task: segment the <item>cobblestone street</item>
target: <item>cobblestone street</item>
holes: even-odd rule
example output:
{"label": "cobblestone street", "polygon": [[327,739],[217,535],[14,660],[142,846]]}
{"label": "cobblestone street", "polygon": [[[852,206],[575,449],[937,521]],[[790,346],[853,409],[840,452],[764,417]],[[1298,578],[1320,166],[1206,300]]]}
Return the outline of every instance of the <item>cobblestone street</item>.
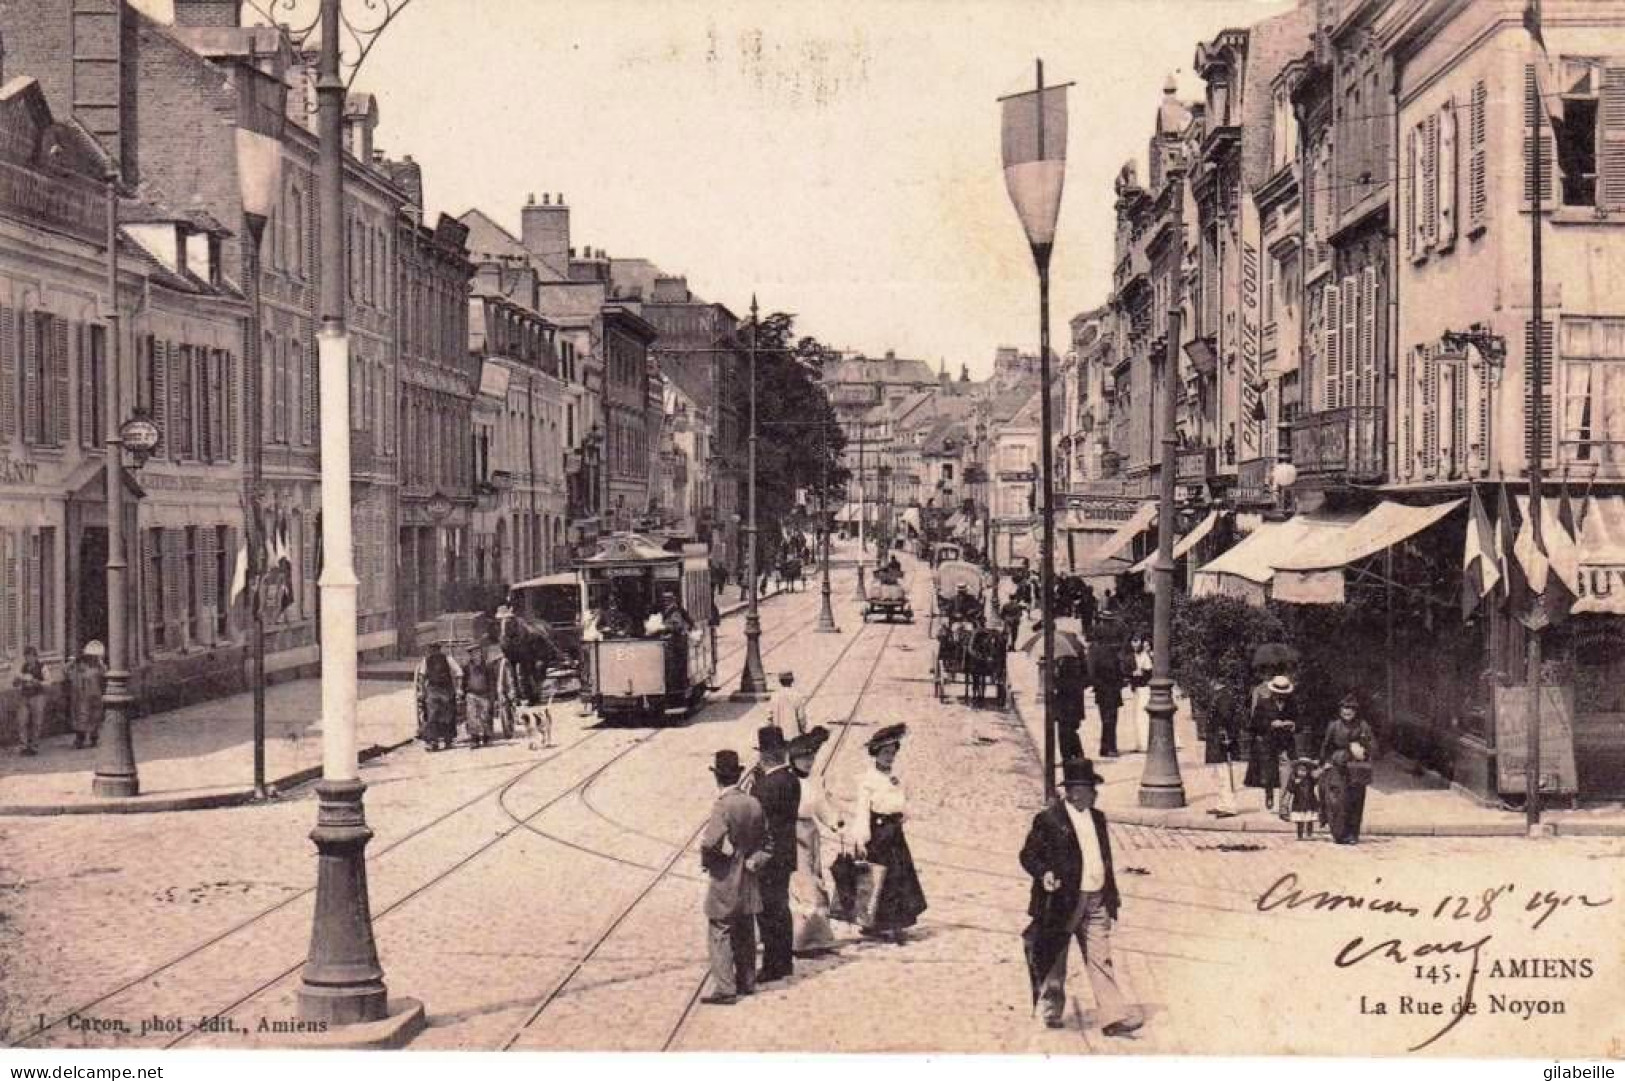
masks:
{"label": "cobblestone street", "polygon": [[[1523,900],[1536,888],[1597,901],[1618,889],[1620,844],[1611,838],[1370,838],[1354,849],[1287,837],[1116,825],[1111,832],[1125,908],[1113,942],[1117,967],[1149,1022],[1130,1040],[1101,1036],[1086,979],[1074,974],[1066,1028],[1047,1031],[1032,1018],[1021,945],[1028,885],[1015,857],[1041,796],[1039,759],[1015,714],[932,699],[929,575],[910,563],[915,625],[863,624],[849,571],[834,578],[841,635],[815,635],[817,588],[768,601],[762,612],[766,669],[794,668],[811,699],[810,718],[835,733],[820,762],[836,800],[847,802],[872,728],[902,720],[910,729],[897,767],[910,789],[909,835],[930,907],[906,945],[872,944],[838,923],[842,948],[729,1009],[697,1005],[705,970],[700,871],[692,843],[715,792],[705,766],[719,746],[748,752],[766,709],[729,703],[720,691],[690,723],[666,728],[602,727],[571,704],[557,708],[556,750],[531,752],[521,741],[431,757],[414,745],[367,764],[371,906],[390,989],[425,1000],[430,1025],[412,1047],[438,1049],[1131,1052],[1399,1053],[1443,1026],[1426,1015],[1383,1029],[1380,1044],[1348,1044],[1367,999],[1443,998],[1462,992],[1461,956],[1448,985],[1413,974],[1408,954],[1425,940],[1477,937],[1480,891],[1506,882],[1514,887],[1486,928],[1509,941],[1495,956],[1591,956],[1581,920],[1563,906],[1536,932]],[[291,1020],[311,921],[313,800],[303,795],[270,806],[142,815],[0,820],[11,958],[7,1039],[29,1046],[240,1045],[256,1040],[261,1021]],[[1602,1052],[1620,1033],[1604,1005],[1625,996],[1618,957],[1597,957],[1593,976],[1539,992],[1481,975],[1476,997],[1567,998],[1567,1012],[1529,1019],[1526,1049]],[[1415,932],[1365,911],[1259,911],[1259,897],[1290,873],[1304,889],[1401,899],[1426,911],[1446,894],[1473,898],[1465,924]],[[1332,959],[1352,937],[1380,944],[1390,933],[1405,940],[1406,965],[1384,956],[1339,969]],[[737,684],[742,620],[726,621],[721,638],[725,692]],[[1462,1054],[1474,1041],[1470,1020],[1428,1050]],[[197,1017],[226,1016],[236,1031],[196,1032]],[[1507,849],[1520,847],[1516,878],[1508,882]],[[1276,971],[1304,983],[1284,990]],[[1299,1011],[1279,1008],[1287,989]]]}

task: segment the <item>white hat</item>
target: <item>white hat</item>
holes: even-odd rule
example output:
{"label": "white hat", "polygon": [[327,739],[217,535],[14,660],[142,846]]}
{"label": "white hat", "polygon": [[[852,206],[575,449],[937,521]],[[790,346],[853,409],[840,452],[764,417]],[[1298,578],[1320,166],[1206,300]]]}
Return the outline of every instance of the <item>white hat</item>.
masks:
{"label": "white hat", "polygon": [[105,648],[99,640],[90,640],[81,650],[82,655],[89,657],[103,657],[107,654]]}

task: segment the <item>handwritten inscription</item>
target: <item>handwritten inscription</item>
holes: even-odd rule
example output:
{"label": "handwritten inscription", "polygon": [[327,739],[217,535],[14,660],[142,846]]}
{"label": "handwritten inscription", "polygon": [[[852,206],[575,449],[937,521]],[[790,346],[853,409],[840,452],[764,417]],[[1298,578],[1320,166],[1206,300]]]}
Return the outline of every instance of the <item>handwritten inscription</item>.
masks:
{"label": "handwritten inscription", "polygon": [[[1392,1000],[1360,994],[1359,1013],[1371,1016],[1433,1016],[1447,1019],[1443,1025],[1409,1050],[1418,1051],[1440,1040],[1471,1015],[1504,1015],[1524,1020],[1567,1013],[1564,998],[1491,990],[1481,1004],[1477,989],[1481,977],[1492,980],[1527,979],[1590,979],[1596,968],[1589,957],[1490,957],[1497,931],[1513,924],[1526,933],[1538,933],[1560,914],[1612,906],[1614,897],[1596,897],[1585,893],[1502,883],[1477,891],[1445,894],[1423,900],[1394,896],[1381,889],[1381,877],[1370,894],[1305,888],[1297,874],[1288,872],[1259,894],[1254,906],[1261,912],[1286,911],[1328,916],[1369,915],[1385,922],[1384,933],[1358,933],[1336,949],[1330,961],[1336,971],[1383,965],[1436,987],[1461,983],[1461,992],[1446,1000],[1421,994],[1403,994]],[[1414,924],[1446,930],[1444,934],[1387,933],[1387,928]]]}

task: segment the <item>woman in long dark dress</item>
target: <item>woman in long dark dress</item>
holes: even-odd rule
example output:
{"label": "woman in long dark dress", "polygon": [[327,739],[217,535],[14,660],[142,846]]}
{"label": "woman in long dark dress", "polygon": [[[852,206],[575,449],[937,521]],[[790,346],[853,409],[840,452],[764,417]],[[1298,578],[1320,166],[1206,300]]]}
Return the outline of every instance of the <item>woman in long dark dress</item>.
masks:
{"label": "woman in long dark dress", "polygon": [[907,726],[900,724],[882,727],[866,744],[872,766],[858,778],[851,836],[860,857],[885,869],[874,921],[862,930],[865,935],[902,941],[904,931],[928,908],[903,830],[906,813],[906,790],[892,769]]}
{"label": "woman in long dark dress", "polygon": [[1295,688],[1289,677],[1277,674],[1266,686],[1265,693],[1258,696],[1250,719],[1251,745],[1248,768],[1244,780],[1245,786],[1265,789],[1265,809],[1274,809],[1274,792],[1281,787],[1281,758],[1294,754],[1296,721],[1292,696]]}

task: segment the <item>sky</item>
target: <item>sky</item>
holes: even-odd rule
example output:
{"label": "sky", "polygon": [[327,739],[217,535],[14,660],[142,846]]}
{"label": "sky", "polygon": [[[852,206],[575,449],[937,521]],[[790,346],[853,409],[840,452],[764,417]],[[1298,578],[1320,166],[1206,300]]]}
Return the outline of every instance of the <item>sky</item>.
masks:
{"label": "sky", "polygon": [[[1069,317],[1104,302],[1111,277],[1112,179],[1127,158],[1143,160],[1163,82],[1174,73],[1187,100],[1202,96],[1191,62],[1198,42],[1289,8],[1284,0],[412,0],[370,54],[354,85],[377,96],[381,118],[376,141],[394,158],[410,153],[423,167],[430,214],[481,208],[515,231],[526,195],[563,194],[571,209],[573,245],[649,260],[687,278],[694,292],[745,314],[753,292],[764,309],[796,312],[799,329],[834,347],[920,358],[985,376],[1001,343],[1037,350],[1037,277],[1001,173],[998,97],[1032,87],[1039,57],[1048,83],[1075,81],[1070,97],[1068,169],[1052,271],[1052,342],[1063,352]],[[148,12],[167,20],[170,0],[136,0]]]}

